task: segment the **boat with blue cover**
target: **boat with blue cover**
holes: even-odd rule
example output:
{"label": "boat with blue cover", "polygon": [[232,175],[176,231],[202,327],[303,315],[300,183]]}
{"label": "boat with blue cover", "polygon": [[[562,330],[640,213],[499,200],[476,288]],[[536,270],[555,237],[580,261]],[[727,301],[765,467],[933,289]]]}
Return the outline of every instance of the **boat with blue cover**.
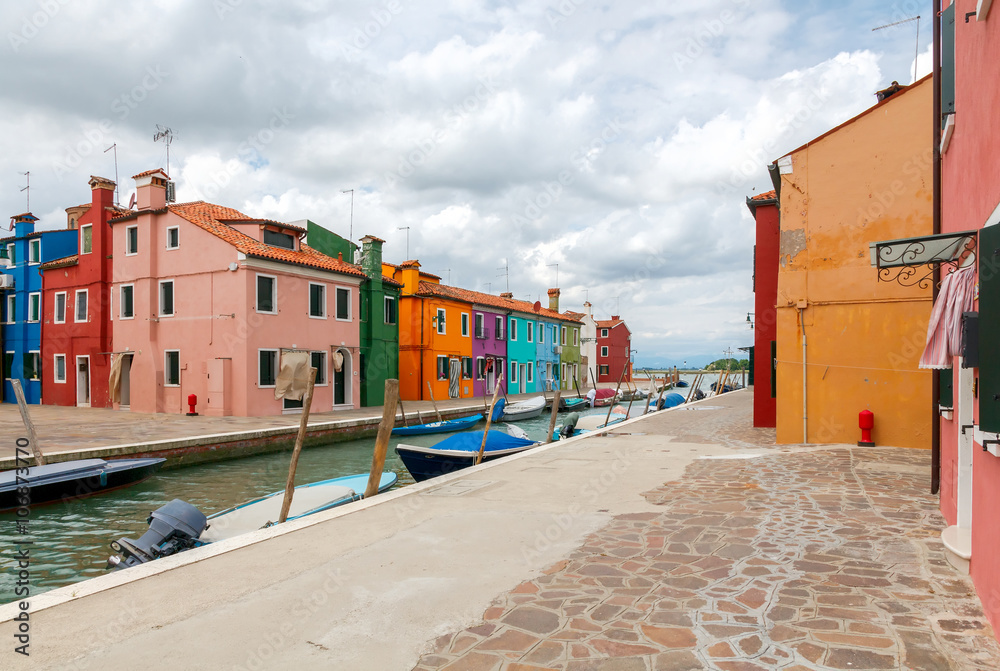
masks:
{"label": "boat with blue cover", "polygon": [[13,509],[23,505],[36,505],[58,501],[65,501],[93,495],[137,483],[153,475],[166,462],[165,458],[137,458],[116,460],[92,459],[77,460],[20,468],[0,473],[0,511]]}
{"label": "boat with blue cover", "polygon": [[483,414],[477,414],[471,416],[460,418],[405,427],[397,427],[392,430],[392,435],[400,436],[419,435],[460,431],[470,429],[476,424],[483,419]]}
{"label": "boat with blue cover", "polygon": [[584,398],[572,398],[560,397],[560,412],[567,411],[578,411],[587,407],[588,401]]}
{"label": "boat with blue cover", "polygon": [[662,398],[656,399],[651,403],[649,405],[651,411],[661,410],[678,406],[686,402],[684,396],[674,392],[663,394]]}
{"label": "boat with blue cover", "polygon": [[[431,447],[400,444],[395,447],[397,453],[412,476],[418,482],[474,465],[483,441],[484,431],[475,431],[451,436]],[[506,456],[519,453],[539,445],[536,441],[512,436],[500,431],[490,430],[487,435],[483,461],[490,461]]]}

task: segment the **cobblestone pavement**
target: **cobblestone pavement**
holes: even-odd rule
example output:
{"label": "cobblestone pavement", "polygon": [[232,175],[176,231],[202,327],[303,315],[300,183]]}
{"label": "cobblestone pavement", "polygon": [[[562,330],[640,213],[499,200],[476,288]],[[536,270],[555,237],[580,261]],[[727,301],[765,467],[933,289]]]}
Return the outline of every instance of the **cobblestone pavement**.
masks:
{"label": "cobblestone pavement", "polygon": [[969,580],[947,564],[938,535],[944,525],[934,496],[927,493],[929,451],[837,446],[820,448],[799,447],[744,459],[699,460],[680,479],[644,495],[662,511],[619,516],[570,556],[496,600],[478,625],[433,640],[414,670],[481,671],[678,671],[702,669],[737,671],[832,669],[1000,669],[1000,650]]}

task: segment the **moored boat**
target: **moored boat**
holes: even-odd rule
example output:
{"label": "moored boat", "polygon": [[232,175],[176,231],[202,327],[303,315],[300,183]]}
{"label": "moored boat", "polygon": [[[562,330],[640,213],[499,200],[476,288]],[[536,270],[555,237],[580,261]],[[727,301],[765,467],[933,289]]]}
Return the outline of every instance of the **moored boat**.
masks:
{"label": "moored boat", "polygon": [[512,403],[506,405],[500,421],[508,422],[529,419],[540,416],[546,405],[546,400],[544,396],[539,396]]}
{"label": "moored boat", "polygon": [[417,425],[406,427],[397,427],[392,430],[392,435],[403,436],[453,432],[466,430],[471,428],[484,418],[482,414],[477,414],[472,416]]}
{"label": "moored boat", "polygon": [[[483,441],[483,431],[475,431],[451,436],[431,447],[400,444],[394,448],[412,476],[418,482],[474,465]],[[487,435],[483,458],[484,462],[519,453],[539,445],[539,443],[528,439],[514,437],[503,432],[490,430]]]}
{"label": "moored boat", "polygon": [[560,400],[560,412],[565,411],[576,411],[581,410],[587,406],[587,399],[583,398],[562,397]]}
{"label": "moored boat", "polygon": [[23,505],[34,505],[82,498],[137,483],[153,475],[167,460],[162,458],[137,458],[116,460],[92,459],[78,460],[19,468],[14,470],[0,472],[0,511],[13,509]]}

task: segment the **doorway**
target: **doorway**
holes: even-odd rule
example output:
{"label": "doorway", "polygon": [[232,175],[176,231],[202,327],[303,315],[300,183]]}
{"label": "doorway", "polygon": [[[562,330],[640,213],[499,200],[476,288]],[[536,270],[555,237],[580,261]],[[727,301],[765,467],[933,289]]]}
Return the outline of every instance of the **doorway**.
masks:
{"label": "doorway", "polygon": [[91,403],[90,384],[90,375],[89,356],[76,356],[76,362],[77,404],[78,407],[90,407]]}
{"label": "doorway", "polygon": [[123,354],[120,375],[120,391],[119,408],[127,411],[130,407],[130,372],[133,355],[129,354]]}
{"label": "doorway", "polygon": [[352,374],[352,361],[350,352],[344,349],[339,349],[334,352],[333,359],[333,379],[334,387],[333,407],[349,405],[353,403],[351,386]]}

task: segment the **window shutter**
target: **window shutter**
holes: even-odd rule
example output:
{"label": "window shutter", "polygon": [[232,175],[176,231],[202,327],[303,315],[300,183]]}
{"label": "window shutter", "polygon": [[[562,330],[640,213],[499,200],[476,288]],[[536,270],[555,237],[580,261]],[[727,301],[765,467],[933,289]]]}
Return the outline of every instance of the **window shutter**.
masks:
{"label": "window shutter", "polygon": [[1000,224],[982,228],[979,234],[979,324],[980,328],[979,351],[979,413],[980,427],[983,431],[995,433],[1000,431],[1000,333],[994,331],[1000,331]]}
{"label": "window shutter", "polygon": [[955,113],[955,2],[941,13],[941,29],[942,43],[940,91],[941,97],[942,129],[945,124],[945,116]]}
{"label": "window shutter", "polygon": [[938,398],[939,406],[943,408],[953,408],[953,369],[949,368],[937,371],[939,378],[939,394]]}

